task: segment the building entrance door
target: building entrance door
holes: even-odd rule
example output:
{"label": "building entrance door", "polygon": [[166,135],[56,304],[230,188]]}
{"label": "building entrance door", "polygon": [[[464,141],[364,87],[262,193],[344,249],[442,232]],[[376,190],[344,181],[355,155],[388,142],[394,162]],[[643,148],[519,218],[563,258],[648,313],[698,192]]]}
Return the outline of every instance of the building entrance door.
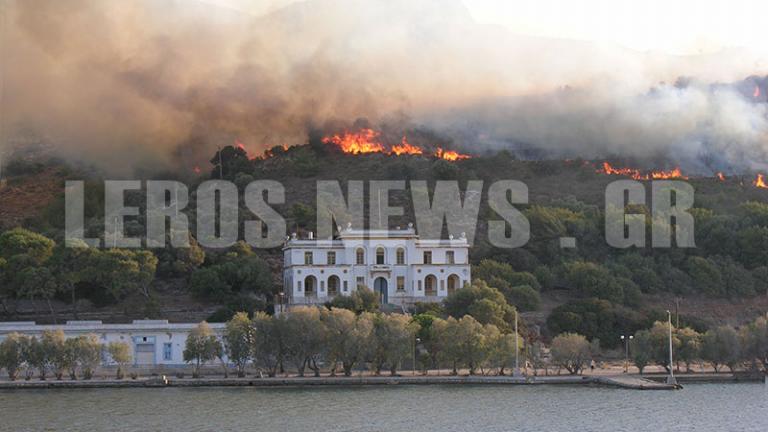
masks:
{"label": "building entrance door", "polygon": [[379,294],[380,298],[382,304],[388,304],[388,284],[386,278],[380,277],[374,280],[374,287],[375,291]]}

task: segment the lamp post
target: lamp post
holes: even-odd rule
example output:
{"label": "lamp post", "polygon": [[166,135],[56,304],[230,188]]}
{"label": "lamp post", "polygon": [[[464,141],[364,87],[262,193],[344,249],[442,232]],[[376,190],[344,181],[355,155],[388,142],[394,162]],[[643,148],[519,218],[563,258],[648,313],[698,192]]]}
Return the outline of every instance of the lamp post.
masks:
{"label": "lamp post", "polygon": [[519,343],[518,320],[518,312],[515,307],[515,368],[513,372],[513,377],[518,377],[522,375],[519,366]]}
{"label": "lamp post", "polygon": [[628,373],[629,361],[628,357],[629,351],[629,344],[632,339],[633,339],[633,335],[629,335],[627,338],[625,335],[621,335],[620,338],[624,342],[625,346],[625,356],[624,369],[624,373]]}
{"label": "lamp post", "polygon": [[278,293],[279,311],[282,315],[283,309],[283,303],[284,291],[283,293],[282,291]]}
{"label": "lamp post", "polygon": [[676,380],[674,376],[673,367],[673,352],[672,333],[672,329],[671,312],[667,309],[668,317],[668,324],[669,346],[669,375],[667,378],[667,384],[673,385],[677,384]]}
{"label": "lamp post", "polygon": [[420,338],[419,338],[414,335],[413,346],[413,356],[412,371],[412,375],[416,377],[416,348],[417,344],[421,342]]}

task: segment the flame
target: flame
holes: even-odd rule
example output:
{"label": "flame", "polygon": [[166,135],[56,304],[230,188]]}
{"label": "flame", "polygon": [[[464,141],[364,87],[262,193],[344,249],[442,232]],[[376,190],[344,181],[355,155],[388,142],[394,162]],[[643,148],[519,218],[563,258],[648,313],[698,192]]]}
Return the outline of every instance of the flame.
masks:
{"label": "flame", "polygon": [[398,156],[404,154],[419,155],[423,154],[423,150],[416,146],[411,145],[407,140],[407,139],[404,135],[400,144],[393,146],[390,152]]}
{"label": "flame", "polygon": [[753,183],[756,187],[761,188],[767,188],[768,190],[768,184],[766,184],[765,179],[763,174],[757,174],[757,177],[754,183]]}
{"label": "flame", "polygon": [[755,85],[753,93],[753,98],[757,98],[760,97],[761,93],[760,87],[757,85]]}
{"label": "flame", "polygon": [[384,146],[377,141],[379,133],[369,128],[365,128],[357,132],[346,132],[341,136],[337,134],[330,137],[323,138],[322,142],[326,144],[332,143],[339,147],[343,152],[353,154],[376,153],[381,153],[385,152]]}
{"label": "flame", "polygon": [[724,181],[726,180],[724,174],[722,172],[718,172],[716,175],[717,179],[720,181]]}
{"label": "flame", "polygon": [[195,166],[193,169],[193,172],[197,174],[200,174],[201,172],[201,168],[199,166]]}
{"label": "flame", "polygon": [[[405,135],[399,144],[388,146],[382,143],[379,138],[380,133],[369,128],[365,128],[355,132],[346,131],[342,134],[337,134],[322,138],[322,143],[336,145],[342,152],[353,154],[378,153],[397,156],[406,155],[421,155],[425,154],[425,149],[416,145],[409,143]],[[463,154],[450,150],[443,150],[439,146],[434,154],[435,157],[451,161],[461,160],[470,158],[471,156]]]}
{"label": "flame", "polygon": [[[273,151],[274,147],[270,147],[264,151],[261,157],[261,159],[268,159],[274,157],[275,155]],[[283,152],[287,151],[289,149],[289,145],[283,144],[279,146],[282,148]]]}
{"label": "flame", "polygon": [[435,156],[439,158],[447,160],[452,161],[462,160],[471,158],[471,156],[459,153],[455,151],[449,150],[444,150],[438,146]]}
{"label": "flame", "polygon": [[235,146],[240,149],[247,152],[247,151],[244,144],[238,139],[235,139]]}
{"label": "flame", "polygon": [[621,175],[630,177],[636,180],[667,179],[679,178],[682,179],[687,179],[688,177],[683,175],[679,167],[667,171],[663,170],[655,171],[651,171],[647,173],[643,173],[641,170],[632,168],[616,168],[607,162],[603,162],[602,169],[596,172],[612,175]]}

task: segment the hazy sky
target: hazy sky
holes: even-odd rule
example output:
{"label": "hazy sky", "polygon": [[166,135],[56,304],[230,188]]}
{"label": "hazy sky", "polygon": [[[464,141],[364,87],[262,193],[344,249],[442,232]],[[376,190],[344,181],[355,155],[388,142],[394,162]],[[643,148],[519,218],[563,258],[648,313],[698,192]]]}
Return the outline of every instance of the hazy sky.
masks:
{"label": "hazy sky", "polygon": [[[756,0],[537,0],[464,0],[464,3],[479,22],[502,25],[517,33],[542,36],[586,40],[617,44],[642,51],[651,50],[674,54],[688,54],[711,53],[727,47],[745,47],[760,53],[767,51],[768,29],[765,25],[768,15],[768,2]],[[257,15],[300,0],[191,0],[223,5]]]}

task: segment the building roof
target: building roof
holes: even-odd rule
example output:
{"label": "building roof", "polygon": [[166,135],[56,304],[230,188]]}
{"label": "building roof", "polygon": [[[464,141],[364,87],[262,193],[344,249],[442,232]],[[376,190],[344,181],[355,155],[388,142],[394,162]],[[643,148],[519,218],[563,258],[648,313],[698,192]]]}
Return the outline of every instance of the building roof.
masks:
{"label": "building roof", "polygon": [[[60,329],[66,332],[92,332],[96,333],[111,332],[170,331],[189,331],[196,327],[199,323],[169,323],[168,320],[135,320],[131,323],[109,324],[105,324],[101,321],[95,320],[85,320],[81,321],[68,321],[63,325],[39,325],[32,321],[0,322],[0,334],[7,334],[15,332],[20,333],[35,333]],[[210,327],[214,330],[220,330],[225,328],[225,323],[209,323]]]}
{"label": "building roof", "polygon": [[452,236],[448,239],[420,239],[412,224],[409,224],[408,228],[402,229],[377,230],[353,229],[350,224],[344,230],[340,227],[336,238],[332,239],[315,239],[313,233],[310,232],[307,238],[299,238],[295,232],[288,238],[283,249],[289,249],[295,247],[343,247],[346,240],[368,240],[401,239],[414,239],[417,246],[440,247],[438,246],[459,247],[468,247],[467,237],[464,233],[457,240]]}

